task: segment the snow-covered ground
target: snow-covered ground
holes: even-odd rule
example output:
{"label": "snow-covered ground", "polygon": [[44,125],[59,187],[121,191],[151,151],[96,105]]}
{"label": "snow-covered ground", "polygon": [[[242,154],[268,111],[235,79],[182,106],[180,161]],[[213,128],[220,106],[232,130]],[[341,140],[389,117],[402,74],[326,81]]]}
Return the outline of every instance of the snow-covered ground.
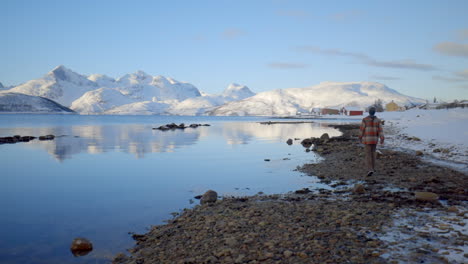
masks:
{"label": "snow-covered ground", "polygon": [[412,151],[421,151],[424,158],[434,161],[448,162],[448,165],[455,165],[456,168],[466,172],[468,171],[468,108],[454,108],[456,109],[428,110],[414,109],[401,112],[389,112],[377,113],[377,116],[385,121],[384,130],[386,137],[385,145],[388,147]]}
{"label": "snow-covered ground", "polygon": [[375,237],[388,243],[387,252],[380,256],[388,261],[396,261],[399,263],[423,263],[446,263],[467,263],[464,255],[468,251],[468,247],[463,240],[468,231],[468,219],[459,216],[466,208],[466,202],[464,205],[447,207],[445,210],[435,210],[431,208],[423,208],[416,210],[407,208],[397,211],[393,217],[394,221],[384,228],[385,235],[375,234]]}

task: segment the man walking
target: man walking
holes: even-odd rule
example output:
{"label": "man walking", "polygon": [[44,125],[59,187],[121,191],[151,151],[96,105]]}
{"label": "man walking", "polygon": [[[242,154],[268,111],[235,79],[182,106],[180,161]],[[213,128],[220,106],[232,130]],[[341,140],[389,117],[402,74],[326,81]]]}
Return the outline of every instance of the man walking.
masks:
{"label": "man walking", "polygon": [[365,146],[366,158],[366,162],[368,170],[367,176],[372,176],[375,171],[376,147],[380,137],[380,143],[383,144],[384,142],[384,136],[380,118],[375,117],[376,107],[369,107],[369,116],[363,118],[360,128],[360,132],[359,138],[361,142]]}

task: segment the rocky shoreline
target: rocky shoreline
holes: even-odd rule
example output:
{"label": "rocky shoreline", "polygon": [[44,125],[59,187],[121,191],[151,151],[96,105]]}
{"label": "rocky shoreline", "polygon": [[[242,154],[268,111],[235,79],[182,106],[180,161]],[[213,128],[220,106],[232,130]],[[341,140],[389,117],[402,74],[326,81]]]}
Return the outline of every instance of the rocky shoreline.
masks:
{"label": "rocky shoreline", "polygon": [[[260,195],[245,197],[226,197],[187,209],[164,225],[155,226],[145,235],[133,235],[137,245],[129,251],[131,255],[119,254],[114,258],[113,263],[345,263],[464,263],[468,258],[466,252],[468,237],[466,230],[468,208],[467,203],[468,175],[454,170],[426,163],[414,154],[399,152],[389,149],[381,149],[377,162],[377,173],[369,178],[365,176],[364,157],[362,147],[357,141],[357,125],[336,125],[344,134],[339,137],[312,141],[318,146],[314,148],[325,160],[317,164],[307,164],[298,169],[304,173],[318,177],[322,182],[331,185],[331,189],[310,190],[306,189],[283,195]],[[415,193],[435,193],[433,198],[416,197]]]}

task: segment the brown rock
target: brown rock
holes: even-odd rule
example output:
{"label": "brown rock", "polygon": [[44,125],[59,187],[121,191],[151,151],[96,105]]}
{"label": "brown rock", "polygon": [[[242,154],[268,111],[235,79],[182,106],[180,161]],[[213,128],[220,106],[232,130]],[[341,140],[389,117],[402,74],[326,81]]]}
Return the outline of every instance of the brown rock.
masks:
{"label": "brown rock", "polygon": [[421,201],[427,201],[431,202],[436,201],[440,198],[439,197],[437,194],[430,192],[415,192],[415,199]]}
{"label": "brown rock", "polygon": [[416,151],[415,154],[417,156],[423,156],[423,152],[421,151]]}
{"label": "brown rock", "polygon": [[215,191],[211,190],[208,190],[201,198],[200,203],[202,204],[213,203],[217,201],[217,197],[218,195]]}
{"label": "brown rock", "polygon": [[293,254],[294,253],[288,250],[287,250],[283,252],[284,257],[287,258],[291,257]]}
{"label": "brown rock", "polygon": [[353,190],[353,192],[357,194],[361,194],[365,193],[365,189],[363,185],[359,184],[356,184]]}
{"label": "brown rock", "polygon": [[72,242],[70,249],[73,255],[77,257],[87,255],[88,253],[92,251],[93,247],[92,243],[87,239],[85,238],[75,238]]}
{"label": "brown rock", "polygon": [[326,133],[322,134],[323,135],[319,138],[322,140],[329,140],[330,138],[328,133]]}

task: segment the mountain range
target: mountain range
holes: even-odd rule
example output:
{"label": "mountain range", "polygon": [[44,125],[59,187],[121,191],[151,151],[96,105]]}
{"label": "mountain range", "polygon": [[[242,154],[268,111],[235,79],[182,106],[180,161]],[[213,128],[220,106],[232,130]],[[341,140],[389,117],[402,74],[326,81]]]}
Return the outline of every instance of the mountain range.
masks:
{"label": "mountain range", "polygon": [[[171,78],[162,76],[152,76],[141,71],[125,75],[116,79],[101,74],[81,75],[61,65],[52,70],[41,78],[29,81],[17,86],[4,88],[0,83],[0,98],[7,96],[12,101],[14,96],[27,95],[40,97],[52,100],[80,114],[140,114],[149,115],[153,114],[178,115],[293,115],[297,112],[308,112],[314,108],[351,106],[361,108],[367,107],[379,98],[385,103],[393,101],[400,105],[421,104],[424,100],[404,95],[382,84],[374,82],[323,82],[318,85],[304,88],[293,88],[273,90],[256,94],[245,85],[231,84],[220,94],[206,94],[190,83],[177,81]],[[0,110],[12,112],[8,105],[0,105]]]}

